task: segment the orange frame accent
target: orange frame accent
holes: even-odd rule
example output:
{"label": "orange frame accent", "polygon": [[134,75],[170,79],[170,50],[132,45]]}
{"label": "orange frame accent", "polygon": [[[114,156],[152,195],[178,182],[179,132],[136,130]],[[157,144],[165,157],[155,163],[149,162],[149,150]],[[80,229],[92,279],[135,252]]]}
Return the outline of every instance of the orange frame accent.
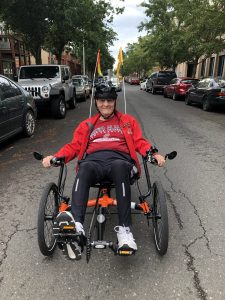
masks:
{"label": "orange frame accent", "polygon": [[[107,208],[110,206],[117,206],[117,200],[113,198],[109,197],[107,190],[108,189],[102,189],[101,192],[104,195],[98,199],[98,202],[101,207],[103,207]],[[148,203],[145,201],[141,203],[140,202],[139,206],[145,214],[149,213],[151,212],[151,208],[150,208]],[[87,205],[88,207],[92,207],[96,205],[96,203],[97,199],[89,199]]]}
{"label": "orange frame accent", "polygon": [[[106,208],[110,206],[116,206],[117,204],[117,200],[113,198],[109,197],[108,192],[107,194],[107,189],[102,189],[101,191],[103,194],[103,196],[98,199],[98,201],[99,205]],[[96,205],[96,203],[97,199],[91,199],[89,200],[88,201],[87,207],[88,205],[88,207],[92,207]]]}

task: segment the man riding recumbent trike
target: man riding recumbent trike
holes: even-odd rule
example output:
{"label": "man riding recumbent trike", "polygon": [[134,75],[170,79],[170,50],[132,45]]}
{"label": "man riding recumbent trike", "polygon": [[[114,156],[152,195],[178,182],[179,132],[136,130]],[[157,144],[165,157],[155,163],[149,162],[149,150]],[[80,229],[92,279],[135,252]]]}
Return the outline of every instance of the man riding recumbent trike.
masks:
{"label": "man riding recumbent trike", "polygon": [[[86,245],[86,257],[88,262],[90,258],[92,248],[101,249],[108,247],[116,254],[123,255],[130,255],[136,253],[137,245],[130,229],[132,209],[139,210],[146,216],[149,224],[149,219],[153,219],[153,226],[156,249],[160,255],[165,255],[168,245],[168,218],[165,194],[160,182],[151,183],[147,165],[148,161],[159,166],[164,166],[166,158],[173,159],[176,155],[175,151],[165,156],[160,155],[157,150],[142,135],[140,127],[135,118],[127,114],[123,114],[116,110],[116,103],[117,95],[114,87],[98,86],[95,92],[95,103],[98,113],[94,116],[81,122],[75,131],[72,141],[64,146],[56,154],[45,157],[35,152],[35,157],[42,160],[43,167],[60,166],[58,184],[49,183],[44,190],[39,208],[38,221],[38,241],[41,252],[47,256],[51,255],[57,244],[70,259],[77,260],[81,258],[81,253]],[[142,155],[145,176],[148,190],[143,196],[140,192],[139,203],[131,202],[131,185],[135,180],[138,184],[138,179],[141,173],[141,168],[137,156],[137,152]],[[104,232],[110,206],[117,206],[118,216],[118,225],[114,228],[117,235],[117,244],[110,241],[104,240]],[[63,194],[67,170],[66,163],[78,156],[77,173],[72,191],[72,200],[70,206],[70,199]],[[83,225],[87,207],[93,207],[92,217],[87,235],[84,230]],[[96,199],[88,200],[90,187],[98,188]],[[111,197],[111,189],[115,189],[116,199]]]}

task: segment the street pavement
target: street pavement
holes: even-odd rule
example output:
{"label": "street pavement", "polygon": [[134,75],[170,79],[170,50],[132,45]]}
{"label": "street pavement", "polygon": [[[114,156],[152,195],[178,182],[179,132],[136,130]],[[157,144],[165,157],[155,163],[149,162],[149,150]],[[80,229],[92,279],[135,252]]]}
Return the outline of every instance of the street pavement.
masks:
{"label": "street pavement", "polygon": [[[65,119],[55,120],[48,116],[41,116],[37,121],[37,129],[33,138],[25,138],[18,136],[2,144],[0,150],[0,299],[30,299],[34,300],[45,299],[91,300],[112,299],[160,299],[170,300],[179,299],[225,299],[225,200],[225,157],[224,153],[225,137],[225,111],[205,112],[198,106],[186,106],[183,101],[175,101],[164,98],[161,94],[153,95],[140,90],[139,86],[126,85],[127,112],[135,116],[140,123],[144,136],[159,148],[159,152],[164,154],[176,149],[178,153],[177,159],[168,162],[164,168],[149,166],[152,181],[160,180],[166,193],[169,217],[169,246],[167,254],[162,257],[158,255],[154,245],[152,224],[148,227],[144,215],[133,215],[132,231],[138,245],[138,251],[133,257],[116,257],[111,250],[92,250],[90,264],[86,264],[85,253],[80,261],[67,261],[58,248],[51,257],[45,257],[40,253],[37,242],[37,213],[42,190],[48,182],[57,182],[58,168],[45,169],[32,156],[33,151],[39,151],[45,155],[54,153],[63,145],[71,140],[74,129],[80,121],[89,116],[90,98],[84,103],[79,103],[75,110],[69,110]],[[68,175],[64,194],[70,196],[75,174],[76,159],[68,164]],[[111,215],[106,228],[106,237],[110,240],[117,240],[113,229],[117,224],[117,215]],[[135,184],[132,188],[132,201],[138,201],[138,190]],[[123,91],[117,102],[118,108],[124,112]],[[141,190],[145,191],[146,185],[143,176],[140,181]],[[87,215],[85,222],[86,230],[90,221],[90,215]],[[92,189],[89,196],[94,196]]]}

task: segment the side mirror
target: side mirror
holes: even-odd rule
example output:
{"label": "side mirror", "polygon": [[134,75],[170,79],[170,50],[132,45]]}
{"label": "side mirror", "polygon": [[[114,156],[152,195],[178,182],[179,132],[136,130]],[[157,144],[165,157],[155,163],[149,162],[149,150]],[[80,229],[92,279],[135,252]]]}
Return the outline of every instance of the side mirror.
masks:
{"label": "side mirror", "polygon": [[38,160],[41,160],[45,157],[43,155],[37,152],[33,152],[33,154],[34,158]]}
{"label": "side mirror", "polygon": [[177,156],[177,152],[176,151],[172,151],[171,153],[165,155],[165,159],[169,158],[167,159],[171,160],[173,159]]}

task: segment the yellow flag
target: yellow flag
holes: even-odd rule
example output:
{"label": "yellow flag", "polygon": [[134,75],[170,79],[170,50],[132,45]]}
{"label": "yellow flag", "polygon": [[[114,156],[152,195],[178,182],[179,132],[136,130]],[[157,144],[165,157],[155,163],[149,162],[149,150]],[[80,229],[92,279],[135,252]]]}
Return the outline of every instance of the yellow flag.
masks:
{"label": "yellow flag", "polygon": [[98,50],[97,59],[97,71],[99,76],[103,76],[101,71],[100,60],[100,50]]}

